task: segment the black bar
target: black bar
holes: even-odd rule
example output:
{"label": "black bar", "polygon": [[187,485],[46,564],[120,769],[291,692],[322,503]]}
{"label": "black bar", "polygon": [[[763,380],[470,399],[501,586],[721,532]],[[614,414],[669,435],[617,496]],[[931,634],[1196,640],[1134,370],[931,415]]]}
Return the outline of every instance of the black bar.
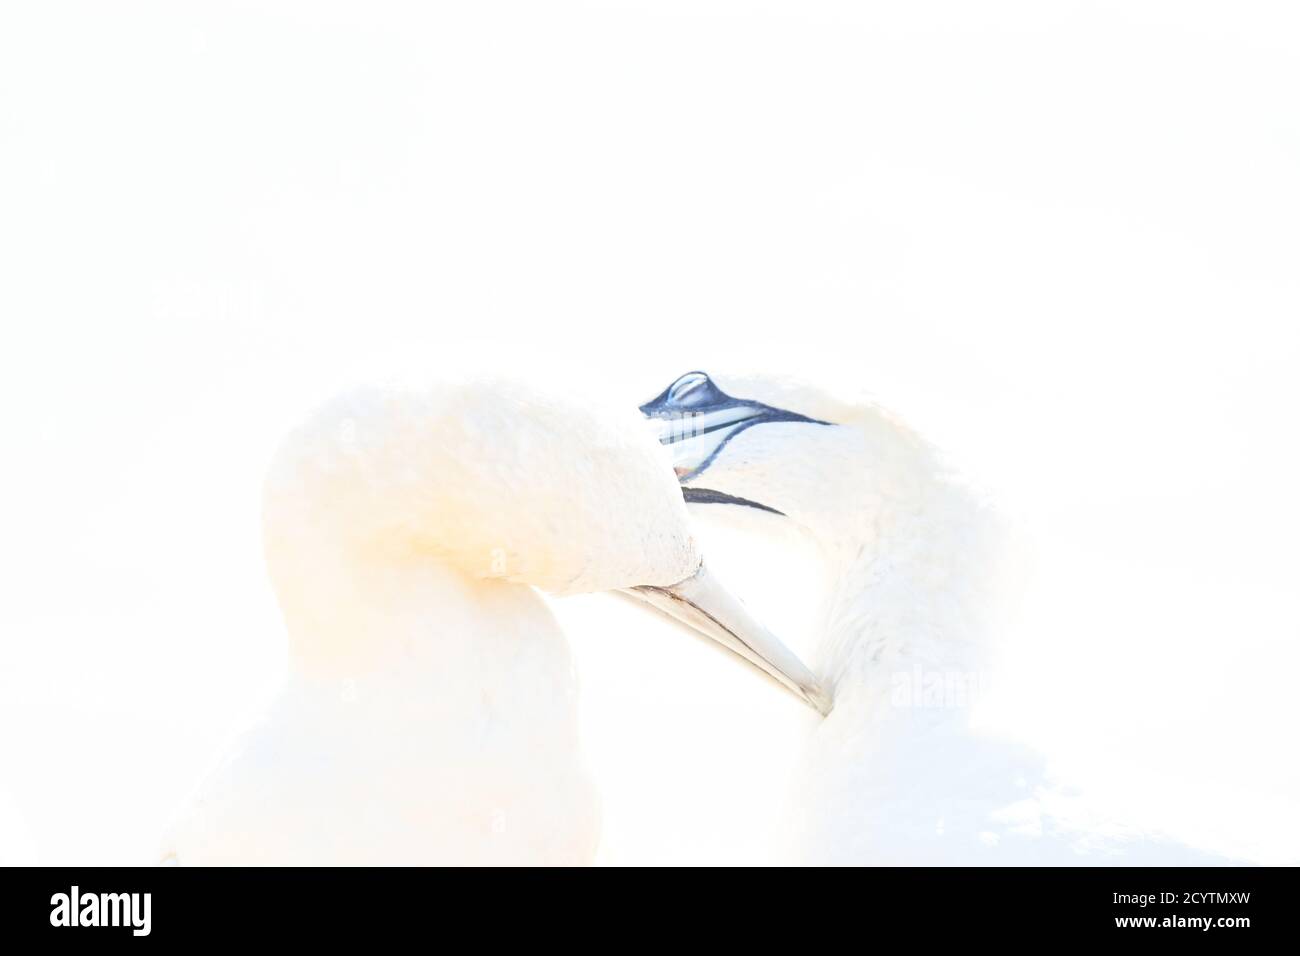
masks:
{"label": "black bar", "polygon": [[[395,869],[48,869],[4,870],[0,913],[6,936],[53,944],[70,935],[87,942],[163,940],[212,944],[275,941],[367,944],[423,940],[433,952],[452,945],[478,948],[507,941],[537,946],[697,945],[706,940],[733,947],[751,940],[768,945],[847,946],[869,953],[900,937],[928,947],[937,942],[1132,940],[1147,944],[1204,939],[1231,946],[1251,941],[1292,939],[1297,925],[1297,870],[1272,868],[1226,869],[881,869],[603,872],[567,872]],[[117,910],[119,926],[52,925],[64,921],[74,885],[85,915],[101,912],[99,894],[149,894],[148,934],[135,935],[143,926],[143,895],[129,902],[117,896],[101,908],[106,922]]]}

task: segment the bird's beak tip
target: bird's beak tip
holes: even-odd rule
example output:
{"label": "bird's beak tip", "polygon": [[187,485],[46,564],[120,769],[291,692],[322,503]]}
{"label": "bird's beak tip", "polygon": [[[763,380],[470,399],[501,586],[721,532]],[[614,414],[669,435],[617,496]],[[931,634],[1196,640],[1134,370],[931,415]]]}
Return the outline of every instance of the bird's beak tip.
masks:
{"label": "bird's beak tip", "polygon": [[805,691],[805,697],[808,702],[823,718],[829,716],[834,707],[834,699],[830,694],[818,687],[814,687]]}
{"label": "bird's beak tip", "polygon": [[781,642],[748,614],[741,604],[717,582],[702,563],[693,575],[671,586],[643,586],[624,591],[721,644],[783,685],[793,694],[824,716],[830,713],[834,703],[812,672]]}

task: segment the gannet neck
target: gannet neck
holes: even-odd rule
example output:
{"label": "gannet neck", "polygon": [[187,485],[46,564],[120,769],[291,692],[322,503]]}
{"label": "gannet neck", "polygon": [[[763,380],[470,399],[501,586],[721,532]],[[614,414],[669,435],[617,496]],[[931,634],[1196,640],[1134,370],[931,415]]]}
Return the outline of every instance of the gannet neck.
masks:
{"label": "gannet neck", "polygon": [[970,743],[980,703],[988,686],[994,634],[1000,621],[1002,536],[999,514],[951,472],[932,449],[868,410],[866,426],[854,433],[862,451],[844,456],[844,472],[854,487],[840,483],[834,501],[810,500],[804,518],[828,557],[830,583],[822,611],[820,647],[814,658],[819,672],[834,687],[835,709],[810,737],[789,823],[789,849],[797,862],[826,864],[943,862],[945,826],[959,831],[962,840],[974,835],[953,808],[979,807],[978,786],[987,769]]}
{"label": "gannet neck", "polygon": [[940,454],[877,409],[867,409],[846,440],[858,446],[857,454],[845,451],[844,465],[827,496],[809,500],[802,518],[827,553],[832,582],[822,612],[823,636],[817,657],[819,667],[836,688],[837,706],[915,694],[918,687],[935,689],[936,682],[978,684],[989,661],[992,633],[1001,617],[999,580],[1004,572],[1005,535],[1000,515],[983,497],[947,468]]}
{"label": "gannet neck", "polygon": [[353,569],[359,585],[307,609],[286,602],[285,617],[291,639],[291,666],[278,698],[208,777],[199,795],[173,827],[164,846],[185,865],[225,864],[318,865],[573,865],[591,862],[599,835],[598,801],[580,747],[575,672],[568,642],[542,597],[530,588],[494,580],[477,580],[438,565],[398,569],[382,566]]}
{"label": "gannet neck", "polygon": [[992,580],[997,559],[995,518],[971,500],[964,490],[941,481],[928,488],[923,498],[903,508],[886,507],[874,517],[872,532],[860,548],[837,567],[822,610],[823,636],[816,661],[834,687],[838,706],[915,694],[918,688],[933,690],[937,680],[951,685],[956,680],[978,685],[990,654],[991,596],[997,592]]}

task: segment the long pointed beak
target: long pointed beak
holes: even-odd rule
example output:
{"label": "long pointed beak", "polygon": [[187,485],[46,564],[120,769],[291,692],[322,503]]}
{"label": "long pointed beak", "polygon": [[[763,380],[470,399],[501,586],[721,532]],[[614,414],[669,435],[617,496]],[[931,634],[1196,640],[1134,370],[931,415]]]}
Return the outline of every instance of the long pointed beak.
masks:
{"label": "long pointed beak", "polygon": [[834,703],[812,672],[779,640],[750,616],[741,603],[728,592],[702,564],[694,575],[669,587],[643,586],[627,589],[623,592],[648,604],[716,641],[762,670],[823,715],[829,714]]}

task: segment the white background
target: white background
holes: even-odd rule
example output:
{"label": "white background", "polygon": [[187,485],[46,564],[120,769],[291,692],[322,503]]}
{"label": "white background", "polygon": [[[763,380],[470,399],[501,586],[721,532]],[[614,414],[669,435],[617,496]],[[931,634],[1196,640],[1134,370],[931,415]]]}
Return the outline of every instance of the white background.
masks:
{"label": "white background", "polygon": [[[475,362],[604,380],[612,400],[640,402],[692,367],[757,368],[864,387],[907,417],[1009,503],[1037,544],[1030,629],[1013,656],[1020,675],[999,704],[1006,724],[1131,818],[1215,851],[1268,862],[1300,861],[1294,695],[1300,644],[1297,590],[1300,249],[1300,37],[1290,3],[659,2],[464,4],[6,4],[0,16],[0,460],[0,860],[87,863],[150,862],[161,824],[233,725],[271,689],[283,665],[283,632],[261,567],[258,504],[261,473],[278,437],[299,410],[355,376]],[[744,715],[749,676],[595,596],[556,603],[579,654],[591,763],[608,801],[605,861],[745,859],[770,806],[728,814],[718,795],[780,747],[780,733]],[[771,562],[734,560],[733,584],[795,640],[816,581],[775,589]]]}

